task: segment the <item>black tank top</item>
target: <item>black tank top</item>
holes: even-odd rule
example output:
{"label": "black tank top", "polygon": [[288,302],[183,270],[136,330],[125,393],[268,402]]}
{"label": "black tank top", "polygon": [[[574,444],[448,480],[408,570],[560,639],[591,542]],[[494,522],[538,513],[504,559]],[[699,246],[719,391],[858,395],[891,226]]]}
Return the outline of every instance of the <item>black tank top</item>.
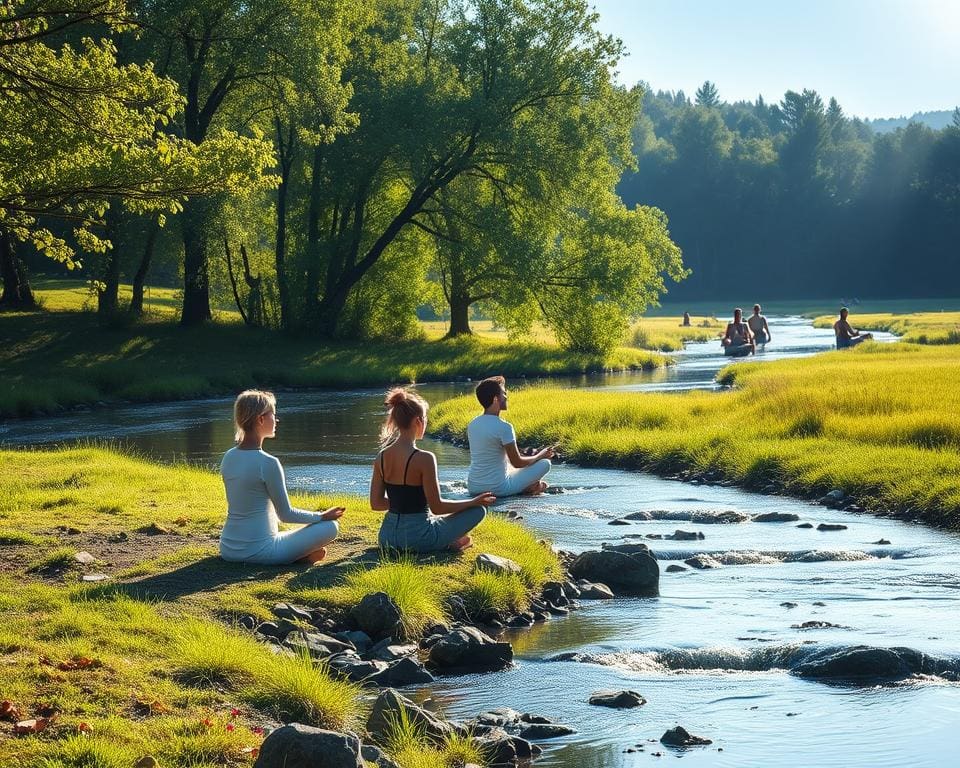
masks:
{"label": "black tank top", "polygon": [[410,461],[419,450],[415,448],[407,460],[404,471],[402,484],[387,483],[385,477],[383,453],[380,454],[381,466],[381,474],[383,478],[387,496],[390,502],[389,512],[399,514],[426,514],[428,510],[427,500],[422,485],[406,485],[406,478]]}

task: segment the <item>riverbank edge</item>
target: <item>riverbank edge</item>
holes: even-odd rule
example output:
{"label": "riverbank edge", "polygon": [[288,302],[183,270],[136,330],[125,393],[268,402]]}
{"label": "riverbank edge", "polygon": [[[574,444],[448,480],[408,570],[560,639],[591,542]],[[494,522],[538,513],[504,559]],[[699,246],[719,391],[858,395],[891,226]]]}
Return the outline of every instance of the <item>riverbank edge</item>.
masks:
{"label": "riverbank edge", "polygon": [[606,355],[574,353],[543,343],[498,341],[475,336],[441,340],[324,342],[236,325],[210,325],[187,330],[169,322],[150,322],[129,329],[101,328],[89,313],[65,312],[30,314],[0,313],[0,337],[11,340],[0,353],[0,419],[46,417],[77,408],[104,407],[117,404],[170,402],[230,395],[248,387],[296,391],[319,389],[367,388],[476,379],[497,373],[516,379],[557,377],[655,369],[673,364],[674,358],[659,352],[619,346]]}
{"label": "riverbank edge", "polygon": [[[23,665],[8,655],[2,666],[13,664],[21,671],[10,678],[4,698],[14,698],[25,713],[40,706],[40,690],[34,702],[16,694],[34,688],[21,685],[13,678],[35,673],[48,683],[42,686],[42,695],[49,698],[59,681],[69,684],[64,675],[50,677],[45,670],[43,658],[60,659],[68,648],[93,648],[82,657],[91,659],[94,668],[102,668],[112,676],[119,667],[128,667],[129,648],[123,646],[123,665],[113,663],[112,659],[119,649],[97,642],[96,631],[105,629],[100,611],[112,612],[111,603],[127,594],[136,595],[141,582],[150,583],[156,590],[166,571],[192,567],[200,555],[204,561],[211,559],[210,552],[197,554],[199,549],[210,550],[210,543],[204,544],[214,523],[211,515],[184,523],[182,518],[169,519],[186,505],[170,502],[188,492],[194,502],[220,483],[214,473],[190,467],[171,467],[103,448],[26,448],[0,451],[0,458],[11,471],[0,479],[0,498],[4,502],[0,518],[13,525],[0,544],[6,560],[13,562],[9,552],[23,548],[18,558],[24,570],[20,575],[7,569],[0,576],[0,600],[12,610],[11,621],[16,619],[21,598],[31,614],[29,620],[21,614],[27,637],[6,634],[14,625],[8,625],[0,634],[4,654],[25,655]],[[283,583],[244,582],[243,595],[250,589],[249,603],[219,591],[215,608],[189,602],[148,600],[150,611],[162,611],[165,622],[179,614],[179,624],[196,620],[204,622],[212,634],[203,637],[205,646],[222,635],[230,648],[245,620],[252,623],[251,630],[264,621],[277,620],[276,600],[315,605],[328,616],[335,613],[340,624],[355,600],[316,600],[327,572],[332,580],[348,574],[335,552],[316,569],[300,565],[274,570]],[[502,576],[506,582],[505,594],[517,594],[517,583],[524,583],[524,605],[512,608],[512,612],[528,610],[541,599],[545,585],[567,575],[560,557],[530,530],[518,522],[496,514],[494,527],[487,520],[476,547],[463,558],[427,558],[424,564],[413,563],[407,571],[423,570],[434,578],[419,579],[417,589],[422,595],[424,582],[439,594],[454,583],[454,589],[443,595],[442,604],[471,600],[469,574],[480,572],[475,557],[485,552],[514,558],[524,564],[524,580],[512,574],[485,573],[480,592]],[[51,734],[61,736],[72,745],[73,734],[98,736],[106,727],[117,728],[109,707],[98,713],[96,707],[85,706],[81,710],[59,712],[56,724],[50,717],[50,727],[35,745],[28,743],[33,737],[15,737],[5,726],[0,734],[0,755],[15,756],[2,747],[39,750],[32,756],[54,759],[56,750],[47,742]],[[105,563],[97,556],[96,541],[107,542],[107,536],[123,531],[123,547],[134,547],[139,540],[147,546],[159,545],[164,538],[176,540],[179,549],[164,552],[161,545],[155,552],[159,556],[143,565],[135,578],[118,573],[118,579],[83,585],[79,580],[81,572],[103,571]],[[229,722],[256,724],[277,721],[269,708],[238,704],[246,699],[237,691],[219,685],[209,694],[216,702],[205,701],[201,707],[193,706],[179,715],[193,717],[205,737],[219,717],[204,712],[234,710]],[[368,509],[362,497],[299,495],[301,506],[349,505],[360,513],[353,544],[347,536],[349,560],[361,549],[377,546],[374,523],[383,516]],[[378,569],[396,569],[398,562],[376,559],[376,563],[359,558],[353,567],[362,569],[360,589],[368,594],[380,591],[390,595],[390,577],[381,588],[364,584],[377,584]],[[71,508],[66,502],[78,488],[84,488],[92,498],[77,503],[91,506],[96,513]],[[128,498],[151,497],[140,515],[129,515]],[[113,477],[111,483],[124,483],[116,498],[102,493],[105,474]],[[82,547],[94,551],[95,562],[79,565],[72,554]],[[153,727],[166,714],[174,715],[160,699],[150,717]],[[550,563],[527,561],[519,555],[524,545]],[[423,623],[422,631],[404,638],[415,643],[425,638],[426,628],[436,630],[435,621]],[[287,576],[293,576],[291,584],[312,584],[304,593],[284,588]],[[175,673],[182,661],[171,648],[167,661]],[[99,690],[96,675],[84,676],[89,688]],[[69,630],[67,645],[59,641],[65,622]],[[252,754],[234,750],[238,743],[231,742],[232,758]],[[542,568],[541,578],[525,579],[535,569]],[[75,518],[86,519],[85,531],[75,526]],[[505,624],[514,613],[502,611],[499,615]],[[144,675],[140,683],[149,689],[151,675]],[[262,642],[272,638],[255,633],[252,637]],[[236,570],[239,566],[220,564],[219,569]],[[447,614],[434,620],[449,621],[457,617]],[[261,605],[252,615],[247,611],[256,602]],[[442,579],[436,577],[444,568],[451,572]],[[63,567],[65,577],[55,576],[55,569]],[[472,605],[478,605],[475,584]],[[135,728],[142,717],[130,718]],[[101,691],[107,701],[114,694]],[[46,594],[58,595],[56,599],[45,599]],[[31,522],[24,526],[23,514]],[[249,571],[264,570],[251,565]],[[335,581],[327,586],[338,588]],[[38,569],[37,562],[47,563]],[[26,512],[39,509],[39,514]],[[516,539],[529,539],[525,544]],[[262,652],[271,655],[265,646]]]}

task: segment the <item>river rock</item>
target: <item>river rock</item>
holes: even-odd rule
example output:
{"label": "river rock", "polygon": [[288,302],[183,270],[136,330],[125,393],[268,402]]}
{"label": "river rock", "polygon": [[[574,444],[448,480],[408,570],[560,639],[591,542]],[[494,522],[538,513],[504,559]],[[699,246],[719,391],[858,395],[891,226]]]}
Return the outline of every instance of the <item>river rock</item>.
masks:
{"label": "river rock", "polygon": [[511,735],[501,728],[492,728],[485,733],[475,738],[475,741],[485,756],[487,764],[492,767],[507,766],[514,766],[521,762],[529,761],[543,753],[541,748],[520,737]]}
{"label": "river rock", "polygon": [[665,538],[678,541],[703,540],[705,537],[702,532],[684,531],[677,528],[674,533],[665,537]]}
{"label": "river rock", "polygon": [[360,740],[354,735],[334,732],[296,723],[273,730],[260,747],[254,768],[363,768],[363,761],[360,755]]}
{"label": "river rock", "polygon": [[433,666],[445,671],[464,670],[491,670],[502,669],[511,663],[513,656],[511,643],[495,641],[484,633],[472,626],[465,626],[453,630],[433,644],[429,650],[429,661]]}
{"label": "river rock", "polygon": [[391,688],[386,688],[377,697],[367,721],[367,730],[373,739],[381,744],[386,744],[393,730],[393,724],[400,718],[404,717],[416,728],[422,731],[425,736],[435,742],[439,743],[449,736],[459,733],[465,733],[464,729],[457,728],[453,724],[441,719]]}
{"label": "river rock", "polygon": [[797,675],[801,677],[866,682],[870,683],[897,680],[910,676],[915,671],[908,662],[912,652],[908,649],[894,649],[863,646],[853,646],[848,648],[832,649],[828,648],[814,653],[792,670]]}
{"label": "river rock", "polygon": [[528,740],[541,740],[559,737],[576,733],[574,729],[564,725],[551,723],[534,723],[521,730],[519,734],[520,738]]}
{"label": "river rock", "polygon": [[842,524],[836,524],[820,523],[817,527],[817,531],[834,531],[847,530],[847,526]]}
{"label": "river rock", "polygon": [[369,650],[373,643],[372,639],[364,632],[359,630],[352,630],[350,631],[339,632],[332,635],[336,638],[350,644],[361,654]]}
{"label": "river rock", "polygon": [[85,551],[79,551],[74,554],[74,561],[83,565],[90,565],[96,563],[97,559],[91,554]]}
{"label": "river rock", "polygon": [[686,747],[708,745],[712,743],[712,740],[690,734],[687,730],[680,726],[670,729],[664,733],[660,740],[664,745],[668,746],[686,748]]}
{"label": "river rock", "polygon": [[[584,552],[574,560],[570,567],[570,572],[573,576],[600,582],[609,586],[619,594],[642,596],[656,596],[659,592],[659,567],[655,558],[647,551],[639,551],[629,554],[609,548],[605,550]],[[636,548],[642,545],[622,545]]]}
{"label": "river rock", "polygon": [[277,618],[308,623],[312,623],[313,619],[312,612],[307,608],[300,606],[283,602],[279,602],[274,605],[271,611]]}
{"label": "river rock", "polygon": [[592,693],[589,699],[589,704],[597,706],[601,706],[613,708],[631,708],[643,705],[647,702],[639,693],[628,690],[613,691],[615,690],[600,690]]}
{"label": "river rock", "polygon": [[401,614],[399,609],[392,599],[385,593],[378,592],[364,596],[359,603],[350,609],[349,615],[356,627],[364,632],[373,639],[377,639],[393,635],[398,632],[401,626]]}
{"label": "river rock", "polygon": [[654,519],[654,516],[648,511],[639,511],[626,515],[623,519],[630,521],[650,521]]}
{"label": "river rock", "polygon": [[282,644],[286,647],[296,652],[306,651],[311,657],[321,659],[329,657],[333,654],[346,650],[354,650],[352,646],[342,641],[322,633],[298,632],[292,632],[287,635]]}
{"label": "river rock", "polygon": [[363,682],[375,684],[379,686],[402,687],[409,685],[433,682],[434,678],[419,661],[412,657],[406,657],[389,664],[387,668],[367,677]]}
{"label": "river rock", "polygon": [[877,545],[890,545],[891,543],[889,540],[882,538],[877,541],[871,543]]}
{"label": "river rock", "polygon": [[633,524],[628,520],[622,518],[618,518],[609,521],[607,525],[616,526],[625,526]]}
{"label": "river rock", "polygon": [[367,655],[367,658],[391,662],[404,658],[416,653],[418,646],[411,644],[397,644],[390,642],[378,644],[370,649]]}
{"label": "river rock", "polygon": [[721,563],[709,555],[703,554],[699,554],[685,560],[683,562],[693,568],[700,570],[719,568],[722,567]]}
{"label": "river rock", "polygon": [[369,744],[361,745],[361,756],[366,764],[367,768],[400,768],[400,766],[375,745]]}
{"label": "river rock", "polygon": [[651,552],[646,544],[639,542],[634,543],[615,544],[603,543],[601,546],[603,551],[619,552],[630,555],[647,553]]}
{"label": "river rock", "polygon": [[682,572],[686,572],[688,568],[684,568],[684,567],[677,564],[670,564],[666,569],[666,571],[671,573]]}
{"label": "river rock", "polygon": [[583,580],[579,585],[581,590],[580,599],[587,600],[599,600],[614,599],[614,594],[608,586],[602,583]]}
{"label": "river rock", "polygon": [[354,682],[360,682],[386,671],[389,666],[387,662],[374,660],[364,660],[354,653],[346,652],[329,657],[328,663],[331,670],[337,674]]}
{"label": "river rock", "polygon": [[813,527],[812,523],[806,522],[798,525],[795,527],[802,529],[809,529],[813,528]]}
{"label": "river rock", "polygon": [[812,620],[797,624],[791,625],[791,628],[804,630],[809,629],[844,628],[840,625],[834,624],[830,622],[817,620]]}
{"label": "river rock", "polygon": [[497,574],[515,574],[519,575],[522,571],[521,567],[515,562],[507,558],[488,553],[479,554],[474,563],[474,569],[477,571],[485,571]]}
{"label": "river rock", "polygon": [[748,513],[733,510],[715,511],[707,510],[705,511],[695,511],[691,513],[690,520],[692,524],[736,524],[750,521],[751,517]]}
{"label": "river rock", "polygon": [[773,523],[794,522],[800,519],[797,514],[789,513],[770,512],[759,514],[753,516],[752,521],[758,523]]}

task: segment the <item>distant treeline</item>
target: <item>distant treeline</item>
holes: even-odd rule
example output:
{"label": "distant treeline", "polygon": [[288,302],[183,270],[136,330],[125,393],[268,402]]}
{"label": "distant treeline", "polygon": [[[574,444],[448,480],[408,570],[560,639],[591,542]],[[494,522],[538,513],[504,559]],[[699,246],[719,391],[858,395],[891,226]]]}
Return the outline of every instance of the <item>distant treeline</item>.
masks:
{"label": "distant treeline", "polygon": [[743,295],[744,300],[812,296],[939,296],[956,294],[960,269],[960,109],[954,112],[949,126],[937,131],[916,122],[887,133],[877,133],[862,120],[848,118],[834,98],[826,104],[815,91],[787,92],[781,102],[720,102],[716,87],[709,82],[699,89],[693,102],[685,94],[647,91],[634,132],[639,171],[624,177],[618,188],[627,205],[639,203],[661,207],[669,216],[671,236],[681,248],[692,275],[671,291],[671,300]]}

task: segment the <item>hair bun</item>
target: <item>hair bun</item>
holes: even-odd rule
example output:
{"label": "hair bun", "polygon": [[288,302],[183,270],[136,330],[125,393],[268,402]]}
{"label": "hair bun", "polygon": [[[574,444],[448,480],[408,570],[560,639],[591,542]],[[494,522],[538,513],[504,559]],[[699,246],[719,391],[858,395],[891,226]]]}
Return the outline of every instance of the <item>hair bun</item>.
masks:
{"label": "hair bun", "polygon": [[406,401],[407,399],[407,393],[405,389],[401,388],[395,388],[388,391],[385,401],[385,405],[392,408]]}

